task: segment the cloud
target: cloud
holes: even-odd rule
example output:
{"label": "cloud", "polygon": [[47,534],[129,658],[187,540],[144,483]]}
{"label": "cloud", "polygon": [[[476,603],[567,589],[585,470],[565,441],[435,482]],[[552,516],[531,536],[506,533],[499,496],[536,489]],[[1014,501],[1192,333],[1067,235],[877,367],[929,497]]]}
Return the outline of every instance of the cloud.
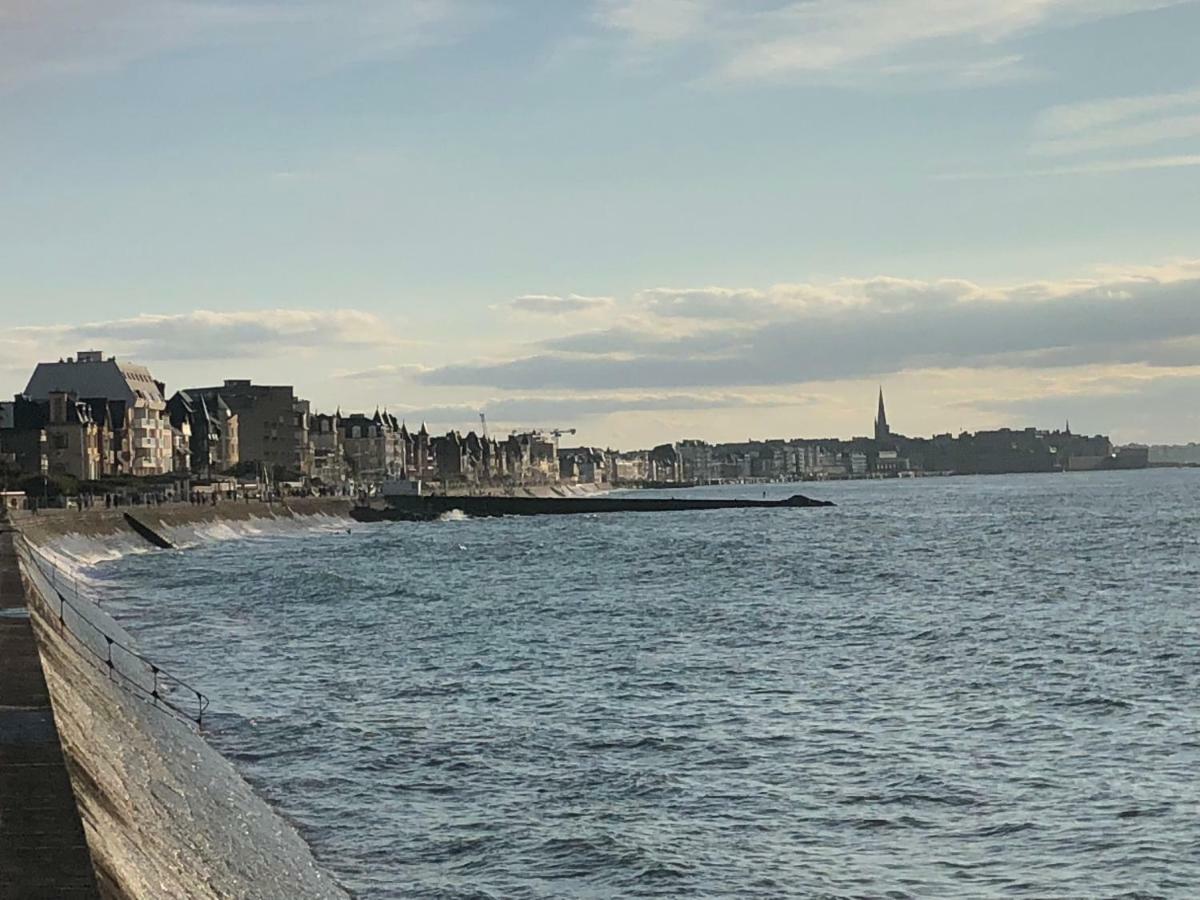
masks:
{"label": "cloud", "polygon": [[[640,296],[660,314],[655,331],[622,327],[555,338],[542,344],[541,352],[508,361],[452,363],[418,376],[425,384],[447,386],[485,385],[512,390],[662,389],[786,384],[863,377],[927,368],[1027,366],[1051,368],[1101,362],[1170,365],[1192,350],[1187,341],[1200,339],[1200,263],[1186,262],[1174,266],[1058,283],[1041,282],[1002,288],[951,279],[928,282],[893,278],[849,280],[823,285],[790,285],[762,290],[745,288],[655,289]],[[700,327],[673,334],[670,325],[673,315],[703,321]]]}
{"label": "cloud", "polygon": [[636,42],[647,45],[676,42],[705,36],[720,6],[712,0],[601,0],[595,15],[602,26],[625,33]]}
{"label": "cloud", "polygon": [[492,424],[527,427],[547,427],[569,425],[580,419],[626,412],[704,410],[731,408],[771,408],[807,405],[814,402],[812,395],[735,392],[684,392],[679,393],[622,394],[618,393],[553,395],[526,395],[488,399],[477,404],[457,404],[406,408],[403,414],[411,419],[473,427],[481,410]]}
{"label": "cloud", "polygon": [[1164,156],[1140,157],[1095,161],[1049,167],[1023,169],[1006,171],[948,173],[939,177],[943,180],[988,180],[1033,177],[1055,177],[1069,175],[1097,175],[1162,169],[1189,168],[1200,166],[1200,153]]}
{"label": "cloud", "polygon": [[1042,141],[1034,145],[1033,152],[1053,156],[1073,155],[1100,150],[1125,149],[1187,139],[1200,135],[1200,113],[1160,118],[1115,128],[1097,130],[1077,137],[1059,138]]}
{"label": "cloud", "polygon": [[399,379],[405,379],[429,370],[428,367],[418,364],[381,364],[367,369],[340,372],[335,375],[338,379],[364,381]]}
{"label": "cloud", "polygon": [[400,344],[387,323],[372,314],[355,310],[321,311],[276,309],[255,311],[217,312],[200,310],[186,314],[166,315],[145,314],[123,319],[71,325],[10,327],[0,345],[7,351],[35,361],[46,356],[46,347],[59,348],[48,355],[56,357],[87,347],[98,347],[104,351],[149,360],[257,358],[294,352],[389,346]]}
{"label": "cloud", "polygon": [[1174,110],[1179,108],[1200,106],[1200,87],[1175,92],[1108,98],[1053,106],[1041,111],[1035,123],[1035,133],[1046,139],[1058,139],[1107,128],[1120,123]]}
{"label": "cloud", "polygon": [[470,0],[358,0],[349,3],[332,0],[291,0],[287,2],[242,2],[214,0],[9,0],[0,7],[0,92],[55,78],[110,72],[165,53],[219,48],[250,49],[261,65],[277,60],[318,68],[392,56],[447,38],[480,19],[480,6]]}
{"label": "cloud", "polygon": [[634,52],[690,47],[703,51],[718,77],[729,81],[768,80],[860,72],[961,71],[965,82],[985,83],[1010,76],[1020,68],[1017,54],[990,54],[991,65],[979,66],[980,52],[1030,32],[1173,5],[1184,0],[959,0],[791,0],[787,2],[756,0],[597,0],[596,17],[602,27],[625,38]]}
{"label": "cloud", "polygon": [[708,319],[755,320],[783,315],[835,313],[856,307],[896,309],[933,300],[962,300],[983,297],[985,293],[983,289],[966,281],[953,279],[925,282],[886,277],[866,279],[844,279],[826,285],[800,284],[779,284],[766,289],[713,287],[697,288],[653,288],[640,293],[639,297],[650,311],[661,316]]}
{"label": "cloud", "polygon": [[528,315],[541,316],[560,316],[584,313],[596,313],[610,309],[614,304],[614,299],[610,297],[573,294],[565,296],[538,294],[527,294],[502,304],[501,308]]}
{"label": "cloud", "polygon": [[[1014,178],[1117,174],[1127,172],[1200,167],[1200,153],[1188,152],[1196,149],[1193,138],[1200,137],[1200,87],[1164,93],[1106,98],[1053,106],[1042,110],[1034,119],[1028,151],[1040,164],[1000,171],[952,172],[938,176],[940,180],[988,180]],[[1146,156],[1121,156],[1121,152],[1147,147],[1174,144],[1159,150],[1177,150]],[[1045,165],[1046,159],[1077,157],[1074,161]]]}
{"label": "cloud", "polygon": [[[1031,153],[1041,156],[1074,156],[1181,142],[1200,136],[1200,88],[1193,87],[1186,90],[1135,96],[1122,96],[1054,106],[1042,111],[1034,122]],[[1194,165],[1197,155],[1184,153],[1140,159],[1106,159],[1099,162],[1068,167],[1068,171],[1097,172]],[[1048,170],[1047,174],[1061,174],[1062,168]]]}

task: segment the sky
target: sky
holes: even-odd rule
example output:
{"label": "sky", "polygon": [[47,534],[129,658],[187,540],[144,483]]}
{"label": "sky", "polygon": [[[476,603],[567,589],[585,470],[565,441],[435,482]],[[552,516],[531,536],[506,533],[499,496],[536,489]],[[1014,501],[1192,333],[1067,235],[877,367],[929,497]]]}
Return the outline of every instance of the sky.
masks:
{"label": "sky", "polygon": [[320,411],[387,409],[413,423],[468,430],[485,411],[490,429],[575,427],[580,443],[630,448],[693,437],[711,441],[869,434],[881,384],[894,430],[915,435],[1026,425],[1110,434],[1116,442],[1200,442],[1200,1],[1180,0],[540,0],[0,0],[0,393],[21,392],[35,363],[92,348],[147,364],[170,390],[240,378],[292,385]]}

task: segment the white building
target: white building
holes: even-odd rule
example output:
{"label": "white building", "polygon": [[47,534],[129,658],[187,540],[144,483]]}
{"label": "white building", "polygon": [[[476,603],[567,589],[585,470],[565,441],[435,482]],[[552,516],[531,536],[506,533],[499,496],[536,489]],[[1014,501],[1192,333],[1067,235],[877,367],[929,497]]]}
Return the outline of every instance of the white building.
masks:
{"label": "white building", "polygon": [[146,367],[103,357],[100,351],[80,351],[77,356],[54,363],[39,363],[23,393],[32,400],[48,402],[53,393],[75,394],[82,401],[103,401],[107,404],[112,443],[111,450],[116,472],[143,476],[170,473],[173,469],[173,436],[161,385],[155,381]]}

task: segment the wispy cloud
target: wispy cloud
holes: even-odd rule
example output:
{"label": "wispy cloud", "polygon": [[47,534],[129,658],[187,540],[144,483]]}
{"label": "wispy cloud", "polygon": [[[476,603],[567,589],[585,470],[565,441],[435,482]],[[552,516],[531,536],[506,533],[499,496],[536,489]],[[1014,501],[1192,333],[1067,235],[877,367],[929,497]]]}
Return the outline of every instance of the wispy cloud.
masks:
{"label": "wispy cloud", "polygon": [[1067,137],[1108,127],[1120,123],[1183,108],[1200,106],[1200,86],[1190,89],[1172,92],[1098,99],[1049,107],[1040,113],[1035,124],[1035,132],[1043,138],[1051,139]]}
{"label": "wispy cloud", "polygon": [[1034,125],[1034,141],[1030,149],[1036,154],[1050,156],[1078,155],[1097,151],[1120,150],[1200,137],[1200,87],[1183,91],[1112,98],[1052,107],[1040,113]]}
{"label": "wispy cloud", "polygon": [[998,65],[979,69],[980,52],[1030,32],[1169,6],[1184,0],[871,0],[792,0],[783,3],[758,0],[598,0],[596,16],[603,27],[626,38],[635,54],[688,46],[703,50],[718,78],[735,81],[766,80],[845,73],[917,70],[959,71],[981,83],[1000,77],[1012,77],[1019,69],[1019,54],[990,54]]}
{"label": "wispy cloud", "polygon": [[427,371],[427,366],[415,364],[380,364],[369,368],[337,372],[333,376],[339,379],[353,381],[388,381],[408,379]]}
{"label": "wispy cloud", "polygon": [[1142,157],[1134,157],[1084,162],[1046,167],[1039,167],[1009,170],[947,173],[939,176],[939,180],[989,180],[1034,177],[1048,177],[1078,175],[1098,175],[1161,169],[1189,168],[1200,166],[1200,154],[1181,154],[1177,155]]}
{"label": "wispy cloud", "polygon": [[586,296],[573,293],[565,296],[542,294],[528,294],[517,297],[503,304],[499,308],[527,315],[540,316],[561,316],[585,313],[598,313],[612,308],[615,302],[612,297],[602,296]]}

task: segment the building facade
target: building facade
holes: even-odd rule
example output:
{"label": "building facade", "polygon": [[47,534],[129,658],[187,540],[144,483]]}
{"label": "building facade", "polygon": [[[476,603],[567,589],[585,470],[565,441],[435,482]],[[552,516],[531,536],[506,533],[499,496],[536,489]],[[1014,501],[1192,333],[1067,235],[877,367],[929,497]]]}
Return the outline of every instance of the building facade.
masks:
{"label": "building facade", "polygon": [[357,413],[341,417],[339,423],[340,439],[349,473],[358,486],[379,484],[389,478],[407,476],[409,464],[406,433],[395,416],[376,410],[373,416]]}
{"label": "building facade", "polygon": [[174,460],[172,432],[161,383],[154,380],[147,367],[118,360],[114,357],[104,358],[100,351],[80,351],[76,356],[54,363],[38,363],[23,395],[36,402],[49,403],[52,393],[73,396],[89,405],[93,422],[105,429],[106,446],[101,451],[101,474],[161,475],[173,471]]}
{"label": "building facade", "polygon": [[208,479],[237,465],[240,460],[238,432],[238,418],[219,395],[211,403],[202,395],[194,395],[185,391],[177,391],[167,403],[168,416],[181,444],[181,460],[176,469],[185,469],[198,477]]}
{"label": "building facade", "polygon": [[262,464],[270,470],[307,476],[312,475],[313,453],[309,438],[309,403],[296,397],[292,385],[254,385],[250,380],[226,380],[220,387],[190,388],[183,392],[196,399],[203,399],[211,410],[223,403],[237,419],[238,461]]}

